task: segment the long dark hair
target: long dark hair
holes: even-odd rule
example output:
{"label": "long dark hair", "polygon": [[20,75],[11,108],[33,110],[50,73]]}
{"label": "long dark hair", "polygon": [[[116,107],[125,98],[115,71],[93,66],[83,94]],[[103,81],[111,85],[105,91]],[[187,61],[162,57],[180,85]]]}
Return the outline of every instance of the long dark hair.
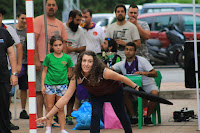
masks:
{"label": "long dark hair", "polygon": [[84,55],[92,56],[93,58],[93,65],[88,77],[86,78],[89,80],[89,84],[93,86],[98,85],[98,84],[100,80],[103,76],[103,72],[106,66],[105,65],[96,54],[92,51],[84,51],[84,52],[80,54],[78,60],[77,59],[77,64],[75,66],[74,72],[76,80],[77,79],[78,79],[82,77],[83,77],[82,72],[82,66],[81,68],[82,60]]}
{"label": "long dark hair", "polygon": [[108,47],[111,47],[112,45],[112,49],[111,52],[117,52],[118,45],[117,44],[115,40],[111,38],[106,38],[104,39],[108,41]]}
{"label": "long dark hair", "polygon": [[55,35],[51,37],[50,42],[50,47],[51,45],[50,51],[51,53],[54,52],[53,48],[51,47],[53,47],[53,43],[58,40],[60,40],[63,44],[63,38],[59,35]]}

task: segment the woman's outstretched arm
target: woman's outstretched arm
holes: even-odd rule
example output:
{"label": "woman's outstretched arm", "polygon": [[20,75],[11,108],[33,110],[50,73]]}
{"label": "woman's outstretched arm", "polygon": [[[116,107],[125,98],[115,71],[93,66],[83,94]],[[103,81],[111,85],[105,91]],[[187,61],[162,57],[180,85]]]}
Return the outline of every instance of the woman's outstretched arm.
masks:
{"label": "woman's outstretched arm", "polygon": [[138,86],[132,81],[126,77],[112,70],[108,69],[107,68],[104,72],[104,77],[105,79],[109,79],[114,80],[121,81],[127,85],[131,87],[136,89],[137,91],[139,88],[139,86]]}

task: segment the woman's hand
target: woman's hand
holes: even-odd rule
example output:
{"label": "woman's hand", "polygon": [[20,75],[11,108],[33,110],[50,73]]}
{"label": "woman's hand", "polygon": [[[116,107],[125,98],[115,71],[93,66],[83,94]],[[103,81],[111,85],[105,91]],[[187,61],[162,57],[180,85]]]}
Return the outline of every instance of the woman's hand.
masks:
{"label": "woman's hand", "polygon": [[138,85],[135,89],[135,90],[139,91],[139,87],[140,88]]}
{"label": "woman's hand", "polygon": [[36,120],[36,122],[40,122],[41,123],[47,120],[47,117],[45,116],[43,117],[42,117]]}
{"label": "woman's hand", "polygon": [[139,75],[143,75],[144,74],[140,71],[137,71],[133,74]]}

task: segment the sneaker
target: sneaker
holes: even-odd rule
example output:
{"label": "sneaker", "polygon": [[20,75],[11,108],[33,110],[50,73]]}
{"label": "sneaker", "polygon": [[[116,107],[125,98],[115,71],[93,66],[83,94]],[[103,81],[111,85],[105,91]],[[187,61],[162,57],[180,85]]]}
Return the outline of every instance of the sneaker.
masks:
{"label": "sneaker", "polygon": [[25,110],[24,110],[22,111],[21,111],[20,115],[20,119],[29,119],[29,116]]}
{"label": "sneaker", "polygon": [[138,122],[138,118],[136,117],[134,118],[130,118],[131,124],[137,124]]}
{"label": "sneaker", "polygon": [[144,117],[144,124],[153,124],[151,120],[151,117],[145,116]]}
{"label": "sneaker", "polygon": [[58,116],[56,115],[54,115],[53,118],[54,121],[58,123],[59,123]]}
{"label": "sneaker", "polygon": [[74,117],[68,116],[66,116],[66,124],[70,125],[74,125],[73,120],[72,122],[73,118]]}
{"label": "sneaker", "polygon": [[9,129],[12,130],[18,130],[19,128],[19,126],[16,126],[10,122]]}

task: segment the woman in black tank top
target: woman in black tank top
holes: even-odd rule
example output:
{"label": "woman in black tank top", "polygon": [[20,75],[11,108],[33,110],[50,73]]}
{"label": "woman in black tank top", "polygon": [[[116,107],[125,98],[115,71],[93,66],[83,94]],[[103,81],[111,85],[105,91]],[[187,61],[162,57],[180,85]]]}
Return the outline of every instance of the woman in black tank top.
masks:
{"label": "woman in black tank top", "polygon": [[125,133],[132,133],[132,129],[131,126],[130,121],[125,111],[124,99],[122,86],[121,83],[122,82],[138,90],[139,88],[136,84],[124,76],[117,73],[107,68],[106,67],[104,63],[98,58],[94,52],[90,51],[86,51],[82,53],[81,53],[79,57],[76,65],[74,71],[74,75],[70,82],[68,89],[64,96],[59,99],[58,101],[52,109],[46,116],[42,117],[37,120],[41,122],[44,121],[50,117],[52,117],[55,113],[59,111],[60,108],[67,104],[69,100],[73,94],[76,88],[76,80],[78,84],[82,83],[87,89],[90,95],[90,97],[92,108],[92,114],[90,130],[91,133],[99,133],[100,131],[100,118],[102,115],[102,110],[104,102],[107,101],[111,102],[111,104],[123,127],[125,131]]}

